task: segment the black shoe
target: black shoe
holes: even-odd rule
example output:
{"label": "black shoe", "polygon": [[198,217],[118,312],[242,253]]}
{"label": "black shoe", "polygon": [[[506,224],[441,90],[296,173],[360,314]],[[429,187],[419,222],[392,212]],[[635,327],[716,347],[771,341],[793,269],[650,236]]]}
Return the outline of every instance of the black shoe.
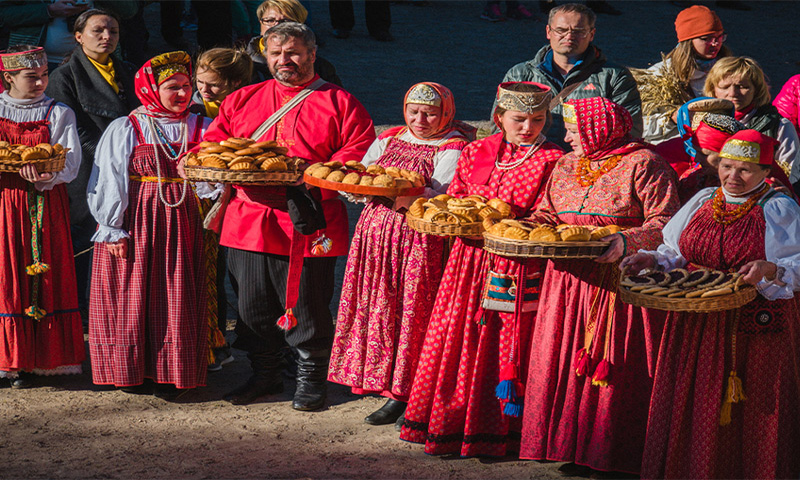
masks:
{"label": "black shoe", "polygon": [[589,467],[577,464],[573,462],[569,462],[562,465],[558,468],[558,473],[566,477],[583,477],[588,478],[592,474],[593,470]]}
{"label": "black shoe", "polygon": [[142,384],[134,386],[120,387],[119,390],[125,393],[131,394],[142,395],[148,395],[153,394],[154,388],[152,382],[146,381]]}
{"label": "black shoe", "polygon": [[394,41],[394,38],[389,31],[379,31],[378,32],[370,33],[370,36],[375,39],[379,41],[385,42],[389,42]]}
{"label": "black shoe", "polygon": [[269,380],[261,377],[251,376],[245,384],[226,394],[223,399],[234,405],[244,405],[252,403],[257,399],[266,395],[279,394],[283,392],[283,383],[282,379],[278,378],[274,380]]}
{"label": "black shoe", "polygon": [[397,420],[394,425],[395,431],[400,432],[405,421],[405,417],[403,412]]}
{"label": "black shoe", "polygon": [[310,411],[319,409],[324,405],[327,393],[327,378],[328,364],[330,357],[330,349],[318,350],[308,350],[296,347],[297,359],[297,385],[292,405],[293,410]]}
{"label": "black shoe", "polygon": [[407,404],[393,399],[388,399],[386,403],[380,408],[365,418],[365,423],[372,425],[387,425],[396,422],[400,416],[404,413]]}
{"label": "black shoe", "polygon": [[336,38],[342,39],[346,39],[350,37],[350,32],[349,30],[337,29],[333,29],[332,31],[332,35]]}
{"label": "black shoe", "polygon": [[176,388],[173,384],[155,384],[153,391],[153,395],[158,398],[171,402],[175,401],[190,391],[192,389],[180,389]]}
{"label": "black shoe", "polygon": [[33,381],[30,376],[30,375],[23,372],[19,372],[19,376],[15,378],[9,379],[11,388],[16,389],[21,389],[30,388],[34,386]]}

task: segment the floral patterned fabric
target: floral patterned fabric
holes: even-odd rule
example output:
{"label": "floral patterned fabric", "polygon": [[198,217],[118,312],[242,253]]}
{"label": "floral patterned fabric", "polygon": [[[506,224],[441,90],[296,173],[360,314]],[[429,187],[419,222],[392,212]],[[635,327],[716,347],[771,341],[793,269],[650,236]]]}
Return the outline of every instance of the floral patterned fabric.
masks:
{"label": "floral patterned fabric", "polygon": [[[531,345],[529,340],[535,312],[518,315],[486,311],[481,307],[482,291],[488,271],[518,275],[520,263],[484,252],[480,240],[457,239],[451,252],[433,309],[405,418],[400,439],[424,444],[427,454],[459,454],[463,456],[504,456],[508,451],[517,452],[522,419],[503,415],[503,404],[494,394],[498,384],[501,364],[518,355],[518,359],[527,359]],[[457,172],[448,192],[458,197],[474,194],[499,198],[511,204],[517,215],[525,215],[537,205],[553,165],[562,152],[555,144],[545,143],[538,152],[519,166],[510,170],[497,169],[495,160],[506,163],[522,158],[529,149],[504,142],[501,133],[471,144],[464,149]],[[541,262],[533,259],[524,265],[528,273],[541,269]],[[520,363],[519,379],[525,379],[525,360]]]}

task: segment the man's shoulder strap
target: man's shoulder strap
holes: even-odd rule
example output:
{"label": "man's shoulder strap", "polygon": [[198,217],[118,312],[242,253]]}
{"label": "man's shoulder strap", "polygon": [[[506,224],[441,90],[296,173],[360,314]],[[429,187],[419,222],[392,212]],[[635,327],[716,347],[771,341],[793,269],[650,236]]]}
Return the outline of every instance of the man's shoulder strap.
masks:
{"label": "man's shoulder strap", "polygon": [[328,82],[320,78],[318,79],[306,87],[264,121],[250,136],[251,139],[257,140],[265,134],[270,128],[276,124],[290,111],[297,106],[314,91],[319,89]]}

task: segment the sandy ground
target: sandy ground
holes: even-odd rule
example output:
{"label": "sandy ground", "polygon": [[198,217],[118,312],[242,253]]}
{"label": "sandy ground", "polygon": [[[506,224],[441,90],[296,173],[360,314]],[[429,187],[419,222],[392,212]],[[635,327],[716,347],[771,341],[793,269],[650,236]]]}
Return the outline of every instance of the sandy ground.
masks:
{"label": "sandy ground", "polygon": [[[151,396],[138,396],[92,385],[89,372],[79,376],[40,378],[36,388],[25,390],[0,389],[0,455],[4,459],[0,472],[1,478],[434,478],[439,479],[526,478],[557,478],[556,465],[510,459],[498,461],[424,456],[421,446],[402,442],[391,426],[375,427],[363,424],[363,418],[382,404],[382,398],[354,396],[344,387],[331,385],[328,405],[321,412],[299,413],[289,407],[295,381],[286,378],[286,392],[249,406],[234,407],[220,400],[224,393],[246,380],[250,366],[240,351],[235,362],[208,376],[208,386],[185,395],[178,403],[168,403]],[[403,92],[416,81],[433,80],[449,86],[455,93],[460,119],[486,120],[497,83],[511,65],[530,58],[545,40],[543,18],[491,24],[478,18],[483,2],[434,1],[424,8],[403,4],[392,6],[394,43],[384,44],[368,38],[363,18],[363,2],[356,1],[356,26],[349,40],[331,38],[326,2],[311,2],[312,22],[326,44],[319,52],[335,64],[346,87],[364,103],[378,124],[398,123]],[[729,34],[728,44],[738,53],[758,58],[772,80],[774,95],[789,76],[799,72],[800,46],[794,35],[800,3],[751,1],[754,10],[746,14],[728,10],[718,10]],[[618,17],[599,16],[596,43],[612,58],[626,65],[642,67],[659,60],[659,51],[668,51],[674,43],[673,20],[680,8],[665,2],[618,2],[624,14]],[[152,49],[165,48],[157,33],[158,6],[152,5],[147,8],[153,34]],[[534,11],[536,2],[524,2]]]}

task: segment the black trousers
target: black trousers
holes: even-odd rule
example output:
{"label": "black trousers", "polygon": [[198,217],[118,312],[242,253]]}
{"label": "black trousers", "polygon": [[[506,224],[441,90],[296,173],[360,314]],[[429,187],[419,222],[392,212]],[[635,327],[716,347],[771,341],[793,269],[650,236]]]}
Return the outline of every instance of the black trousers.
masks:
{"label": "black trousers", "polygon": [[286,344],[308,350],[322,350],[331,348],[334,332],[333,320],[329,307],[333,294],[336,257],[305,258],[300,282],[298,303],[293,311],[298,323],[296,327],[287,332],[279,328],[275,322],[285,313],[285,297],[289,259],[285,256],[228,248],[228,266],[239,287],[238,296],[239,313],[241,318],[236,327],[237,339],[233,346],[254,355],[277,352]]}
{"label": "black trousers", "polygon": [[[375,34],[389,31],[391,24],[390,1],[386,0],[365,0],[365,17],[368,30],[370,34]],[[352,0],[329,0],[329,11],[333,29],[351,31],[355,24],[353,4]]]}

